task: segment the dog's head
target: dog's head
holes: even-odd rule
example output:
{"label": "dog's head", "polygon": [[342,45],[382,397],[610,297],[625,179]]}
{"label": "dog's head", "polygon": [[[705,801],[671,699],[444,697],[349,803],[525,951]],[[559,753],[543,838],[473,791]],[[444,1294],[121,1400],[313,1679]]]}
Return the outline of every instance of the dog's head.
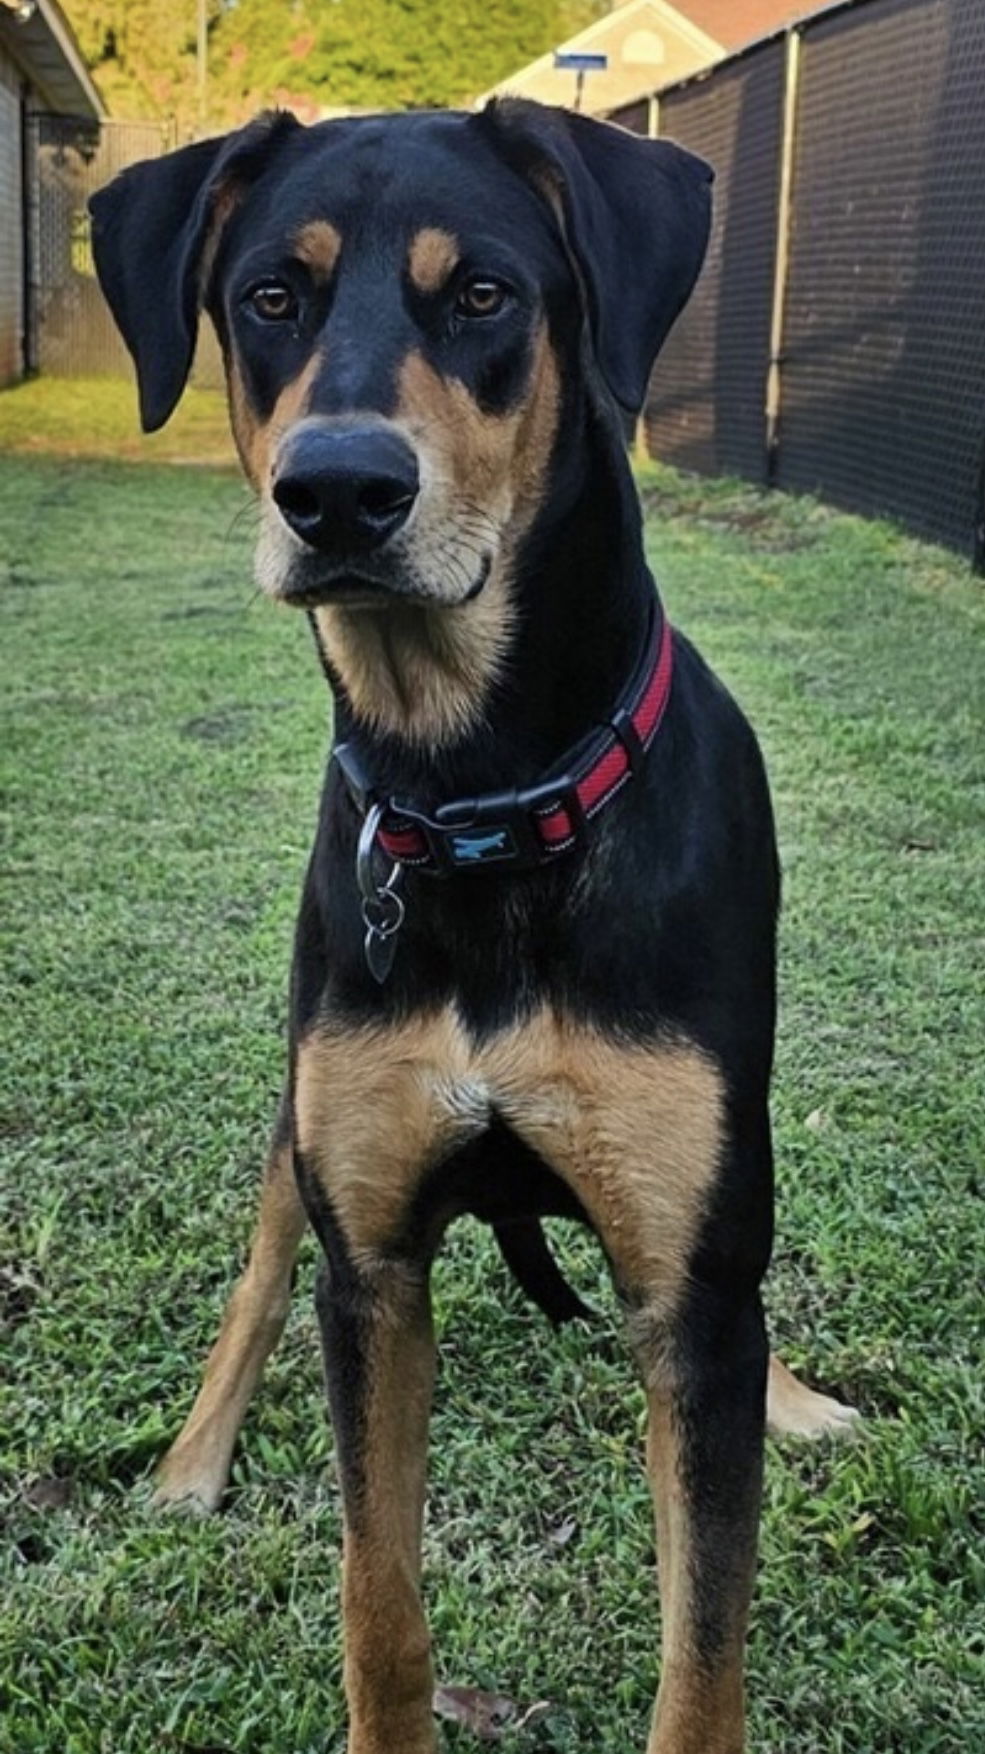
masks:
{"label": "dog's head", "polygon": [[487,594],[503,601],[516,548],[544,501],[566,393],[587,375],[626,411],[639,409],[654,356],[696,278],[708,237],[710,173],[700,161],[669,143],[642,140],[609,125],[522,102],[505,102],[477,114],[440,113],[347,120],[303,128],[289,114],[271,114],[226,138],[200,143],[125,172],[92,200],[94,250],[99,277],[137,368],[143,425],[153,431],[170,416],[190,371],[200,307],[212,314],[225,355],[233,429],[243,466],[262,502],[258,578],[270,595],[302,606],[363,611],[479,607]]}

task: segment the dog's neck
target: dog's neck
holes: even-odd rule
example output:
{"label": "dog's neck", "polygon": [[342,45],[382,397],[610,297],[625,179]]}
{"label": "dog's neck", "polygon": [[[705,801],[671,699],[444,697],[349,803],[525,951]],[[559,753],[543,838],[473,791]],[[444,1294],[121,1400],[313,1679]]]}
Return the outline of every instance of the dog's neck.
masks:
{"label": "dog's neck", "polygon": [[[362,765],[378,789],[431,800],[533,781],[611,712],[643,652],[653,592],[644,558],[639,506],[620,433],[611,419],[589,410],[582,416],[584,431],[558,441],[550,497],[518,552],[510,586],[512,606],[503,654],[476,721],[456,738],[434,742],[371,729],[353,710],[344,675],[338,679],[337,736],[354,742]],[[440,668],[433,682],[441,687]]]}

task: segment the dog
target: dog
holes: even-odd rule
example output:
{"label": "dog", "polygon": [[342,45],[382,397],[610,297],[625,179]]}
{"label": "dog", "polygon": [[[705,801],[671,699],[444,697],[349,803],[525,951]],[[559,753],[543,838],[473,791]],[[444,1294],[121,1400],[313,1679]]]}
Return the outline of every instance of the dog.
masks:
{"label": "dog", "polygon": [[269,597],[306,612],[337,701],[336,732],[298,918],[291,984],[289,1065],[248,1265],[233,1294],[194,1409],[159,1471],[158,1500],[212,1509],[222,1495],[242,1414],[286,1318],[296,1249],[309,1221],[324,1253],[316,1297],[344,1507],[343,1603],[350,1754],[433,1754],[432,1663],[419,1586],[426,1441],[434,1365],[428,1270],[447,1224],[461,1212],[489,1221],[519,1281],[556,1322],[582,1310],[543,1240],[544,1215],[572,1215],[593,1228],[609,1262],[648,1395],[647,1467],[655,1505],[662,1614],[662,1672],[647,1754],[737,1754],[744,1744],[743,1653],[756,1553],[765,1414],[781,1430],[840,1429],[851,1411],[803,1387],[768,1351],[759,1290],[772,1248],[770,1108],[779,873],[766,775],[752,729],[688,640],[670,627],[647,569],[624,433],[642,406],[652,365],[699,272],[710,228],[711,171],[688,151],[579,116],[510,99],[473,113],[432,112],[301,125],[286,112],[127,170],[92,200],[94,258],[101,283],[135,363],[144,428],[159,428],[178,402],[192,362],[200,309],[209,313],[223,348],[234,442],[261,509],[256,578]]}

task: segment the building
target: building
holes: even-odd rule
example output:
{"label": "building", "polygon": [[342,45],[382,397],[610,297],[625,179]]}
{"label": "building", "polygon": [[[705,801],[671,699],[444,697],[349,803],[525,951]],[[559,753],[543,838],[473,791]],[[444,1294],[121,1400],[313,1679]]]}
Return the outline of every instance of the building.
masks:
{"label": "building", "polygon": [[51,112],[95,126],[104,114],[104,105],[90,77],[77,42],[57,0],[0,0],[0,387],[24,375],[32,293],[31,226],[36,203],[35,176],[30,145],[32,116]]}
{"label": "building", "polygon": [[744,48],[810,12],[819,11],[819,0],[680,0],[675,9],[687,16],[690,21],[722,46],[723,51],[729,54]]}
{"label": "building", "polygon": [[[778,28],[809,8],[803,0],[714,0],[625,0],[560,47],[564,53],[605,54],[609,63],[605,70],[586,73],[579,107],[597,115],[607,115],[647,98],[656,88],[674,84]],[[495,95],[515,95],[570,107],[576,103],[576,73],[556,68],[552,52],[510,75],[495,88]]]}

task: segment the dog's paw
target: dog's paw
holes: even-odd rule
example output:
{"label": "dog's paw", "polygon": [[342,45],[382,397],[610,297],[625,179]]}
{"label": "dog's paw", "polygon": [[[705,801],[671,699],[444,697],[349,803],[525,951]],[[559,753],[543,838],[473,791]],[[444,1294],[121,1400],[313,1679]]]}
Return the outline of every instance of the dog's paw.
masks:
{"label": "dog's paw", "polygon": [[156,1484],[150,1498],[150,1507],[153,1511],[170,1514],[175,1514],[193,1519],[202,1519],[216,1512],[222,1492],[212,1492],[199,1486],[177,1489],[169,1485]]}
{"label": "dog's paw", "polygon": [[176,1513],[194,1518],[204,1518],[217,1510],[227,1483],[226,1470],[218,1471],[192,1465],[190,1459],[170,1451],[162,1462],[155,1476],[150,1502],[152,1510]]}
{"label": "dog's paw", "polygon": [[793,1436],[814,1440],[829,1436],[844,1437],[858,1432],[862,1422],[857,1410],[831,1397],[812,1390],[804,1384],[775,1356],[771,1354],[767,1398],[767,1426],[773,1436]]}

